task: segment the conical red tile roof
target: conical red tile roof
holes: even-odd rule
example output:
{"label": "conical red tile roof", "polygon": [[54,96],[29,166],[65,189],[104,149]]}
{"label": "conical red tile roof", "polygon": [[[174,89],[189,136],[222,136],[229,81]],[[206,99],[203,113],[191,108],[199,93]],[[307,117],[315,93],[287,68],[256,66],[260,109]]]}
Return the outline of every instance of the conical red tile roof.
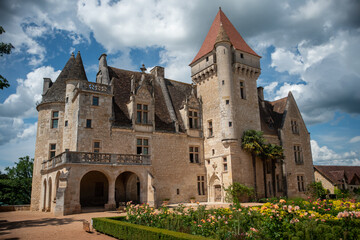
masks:
{"label": "conical red tile roof", "polygon": [[216,39],[220,29],[220,25],[222,24],[224,29],[226,33],[230,39],[231,44],[237,49],[256,56],[261,57],[254,52],[248,45],[230,21],[222,11],[220,8],[215,18],[205,39],[199,51],[195,57],[190,64],[191,65],[199,59],[207,54],[212,51],[216,42]]}

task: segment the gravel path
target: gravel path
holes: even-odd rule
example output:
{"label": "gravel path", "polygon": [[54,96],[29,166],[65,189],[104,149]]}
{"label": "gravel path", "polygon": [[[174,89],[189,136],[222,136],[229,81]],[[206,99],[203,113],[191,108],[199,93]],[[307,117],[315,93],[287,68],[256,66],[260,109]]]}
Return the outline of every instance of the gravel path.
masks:
{"label": "gravel path", "polygon": [[17,239],[45,239],[58,240],[75,239],[73,240],[84,239],[90,240],[95,239],[114,240],[114,238],[93,231],[92,233],[88,233],[83,230],[83,221],[85,220],[89,221],[95,217],[100,217],[119,216],[120,214],[113,212],[97,212],[78,214],[59,217],[54,217],[52,213],[24,211],[17,211],[13,212],[0,212],[0,239],[16,240]]}

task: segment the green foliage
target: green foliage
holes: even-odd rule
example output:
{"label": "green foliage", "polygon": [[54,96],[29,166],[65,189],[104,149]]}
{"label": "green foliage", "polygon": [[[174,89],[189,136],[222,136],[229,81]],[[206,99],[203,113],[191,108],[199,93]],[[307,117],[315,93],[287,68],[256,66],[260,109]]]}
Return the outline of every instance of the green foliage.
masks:
{"label": "green foliage", "polygon": [[231,202],[232,202],[237,205],[241,203],[242,202],[247,201],[252,198],[254,197],[254,189],[246,186],[237,182],[235,182],[227,188],[225,189],[226,193],[226,201]]}
{"label": "green foliage", "polygon": [[248,130],[246,131],[245,131],[243,136],[242,139],[242,148],[246,151],[253,155],[258,156],[263,152],[263,145],[265,144],[265,140],[263,137],[263,132],[254,130]]}
{"label": "green foliage", "polygon": [[349,190],[343,190],[336,187],[334,189],[334,194],[335,194],[337,198],[348,198],[350,195]]}
{"label": "green foliage", "polygon": [[142,239],[153,240],[151,239],[174,240],[187,240],[185,239],[194,240],[201,240],[210,239],[204,237],[192,235],[184,233],[171,231],[169,230],[151,227],[134,224],[125,221],[125,217],[116,217],[114,218],[93,218],[93,227],[98,231],[112,236],[116,238],[125,240]]}
{"label": "green foliage", "polygon": [[308,195],[314,199],[321,198],[319,199],[324,199],[326,197],[326,193],[327,193],[325,188],[323,188],[322,184],[319,180],[318,182],[314,182],[308,185],[307,190],[307,195]]}
{"label": "green foliage", "polygon": [[[15,47],[10,43],[6,43],[0,42],[0,56],[3,56],[3,54],[10,54],[12,49]],[[1,74],[0,77],[0,89],[6,88],[10,86],[6,78],[4,78]],[[0,35],[5,32],[5,31],[1,25],[0,28]]]}
{"label": "green foliage", "polygon": [[0,202],[3,202],[4,204],[13,205],[28,204],[30,203],[32,182],[33,162],[34,159],[30,159],[28,155],[25,157],[19,158],[19,160],[14,167],[9,167],[5,168],[6,174],[1,174],[0,183]]}
{"label": "green foliage", "polygon": [[281,146],[274,144],[264,144],[263,147],[263,151],[261,154],[261,158],[264,159],[272,160],[273,161],[280,160],[284,159],[283,149]]}

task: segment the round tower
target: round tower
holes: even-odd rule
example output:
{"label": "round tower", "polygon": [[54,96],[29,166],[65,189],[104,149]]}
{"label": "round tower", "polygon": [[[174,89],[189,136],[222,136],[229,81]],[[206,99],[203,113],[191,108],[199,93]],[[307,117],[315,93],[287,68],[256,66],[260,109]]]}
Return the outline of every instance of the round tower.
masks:
{"label": "round tower", "polygon": [[224,29],[222,24],[220,24],[220,28],[215,43],[216,60],[217,68],[218,83],[219,87],[220,105],[221,125],[222,143],[226,144],[237,141],[237,137],[235,129],[234,121],[233,106],[234,103],[233,90],[234,89],[232,67],[232,46],[229,37]]}

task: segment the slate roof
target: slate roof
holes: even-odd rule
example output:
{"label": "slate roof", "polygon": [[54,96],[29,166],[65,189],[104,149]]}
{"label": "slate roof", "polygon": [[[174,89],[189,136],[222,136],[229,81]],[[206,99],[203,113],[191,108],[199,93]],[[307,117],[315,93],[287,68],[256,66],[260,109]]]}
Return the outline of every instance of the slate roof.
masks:
{"label": "slate roof", "polygon": [[345,179],[346,183],[352,185],[356,185],[360,184],[359,179],[360,181],[360,166],[334,166],[318,165],[314,165],[314,169],[320,173],[328,179],[334,184],[341,184],[344,182],[341,180]]}
{"label": "slate roof", "polygon": [[191,65],[202,57],[209,53],[213,50],[218,35],[220,30],[220,25],[222,25],[226,33],[235,49],[260,57],[255,51],[251,49],[230,21],[222,11],[220,8],[215,18],[205,39],[199,51],[195,57],[190,64]]}
{"label": "slate roof", "polygon": [[66,80],[71,79],[77,80],[88,81],[86,75],[81,57],[80,52],[78,52],[76,58],[75,57],[73,53],[72,54],[65,66],[59,75],[56,80],[48,90],[43,96],[42,101],[41,103],[54,102],[65,102],[66,82]]}
{"label": "slate roof", "polygon": [[282,129],[284,113],[287,101],[287,97],[286,97],[272,102],[268,101],[264,101],[264,106],[262,105],[262,101],[263,100],[259,99],[259,106],[261,129],[264,133],[265,134],[274,135],[278,135],[278,129]]}
{"label": "slate roof", "polygon": [[[135,78],[135,88],[139,88],[141,77],[143,73],[139,72],[125,70],[112,67],[108,67],[110,80],[112,79],[114,86],[114,108],[115,118],[114,125],[120,127],[131,127],[131,119],[128,112],[127,104],[130,100],[131,92],[131,80],[132,74]],[[175,126],[170,116],[160,84],[154,80],[154,76],[148,73],[144,73],[145,80],[153,83],[148,86],[149,88],[149,92],[153,92],[155,100],[155,127],[156,131],[175,132]],[[179,110],[183,107],[183,102],[191,93],[192,88],[190,84],[170,80],[165,78],[164,80],[167,89],[180,126],[179,131],[184,132],[185,130]]]}

